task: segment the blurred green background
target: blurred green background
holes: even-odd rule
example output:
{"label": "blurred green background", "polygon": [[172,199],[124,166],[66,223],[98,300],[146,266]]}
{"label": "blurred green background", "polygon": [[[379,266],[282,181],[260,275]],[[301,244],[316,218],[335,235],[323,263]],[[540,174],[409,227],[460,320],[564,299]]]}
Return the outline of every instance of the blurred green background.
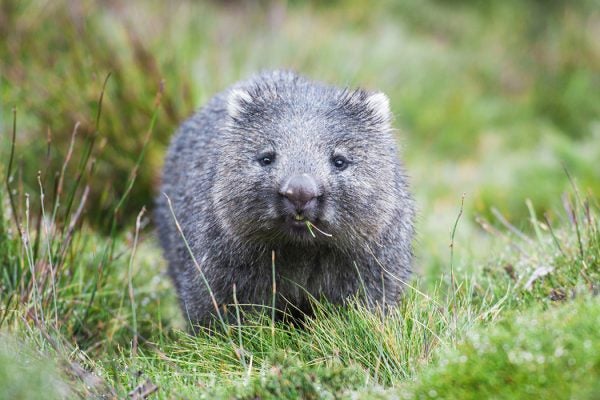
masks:
{"label": "blurred green background", "polygon": [[0,4],[0,151],[6,161],[13,121],[12,108],[17,107],[17,175],[20,183],[34,199],[38,192],[37,171],[51,188],[52,177],[43,172],[60,170],[76,122],[80,122],[73,160],[78,160],[93,133],[98,99],[105,77],[109,74],[94,154],[94,178],[86,211],[90,223],[100,231],[107,231],[111,208],[124,191],[149,129],[157,93],[162,89],[160,109],[151,140],[120,222],[131,222],[142,206],[152,207],[164,150],[176,126],[213,95],[234,82],[264,68],[290,68],[316,79],[336,84],[383,90],[390,97],[398,134],[419,207],[419,268],[435,275],[441,260],[447,260],[449,232],[465,192],[465,220],[456,240],[471,243],[464,253],[488,251],[483,233],[475,222],[477,216],[495,223],[494,208],[519,228],[526,225],[529,215],[525,202],[530,197],[539,216],[560,204],[560,195],[569,187],[566,168],[584,191],[594,196],[600,194],[600,14],[598,1],[509,0],[500,2],[467,0],[301,1],[65,1],[3,0]]}

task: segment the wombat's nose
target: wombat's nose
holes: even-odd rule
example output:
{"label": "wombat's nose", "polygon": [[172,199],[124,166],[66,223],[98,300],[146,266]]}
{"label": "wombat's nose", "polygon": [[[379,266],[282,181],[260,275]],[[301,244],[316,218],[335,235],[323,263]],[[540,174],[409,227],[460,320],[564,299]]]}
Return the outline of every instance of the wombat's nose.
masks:
{"label": "wombat's nose", "polygon": [[298,175],[294,175],[287,179],[281,187],[279,192],[293,204],[297,211],[303,211],[311,205],[311,201],[319,196],[319,189],[317,181],[313,177],[305,173]]}

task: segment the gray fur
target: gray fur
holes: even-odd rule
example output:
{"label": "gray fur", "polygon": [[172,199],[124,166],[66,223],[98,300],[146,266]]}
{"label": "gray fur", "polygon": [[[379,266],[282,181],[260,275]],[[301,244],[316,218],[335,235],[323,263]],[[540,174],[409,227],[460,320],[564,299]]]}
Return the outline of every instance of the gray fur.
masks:
{"label": "gray fur", "polygon": [[[171,199],[174,211],[194,255],[209,283],[219,306],[232,305],[234,284],[239,304],[270,305],[272,300],[271,253],[276,252],[277,309],[310,311],[310,296],[341,304],[354,295],[363,296],[369,306],[396,304],[411,270],[414,206],[393,137],[387,99],[382,93],[343,89],[312,81],[288,71],[272,71],[260,74],[217,95],[180,127],[170,146],[164,167],[161,190]],[[215,312],[212,301],[176,227],[165,197],[162,193],[157,198],[156,219],[160,241],[169,264],[169,273],[176,287],[184,314],[193,325],[208,325]],[[279,187],[288,176],[309,173],[322,184],[316,226],[331,237],[314,230],[315,238],[305,231],[290,231],[283,221]],[[351,162],[345,170],[337,170],[330,160],[339,153]],[[260,165],[258,157],[266,152],[275,152],[275,161],[269,166]]]}

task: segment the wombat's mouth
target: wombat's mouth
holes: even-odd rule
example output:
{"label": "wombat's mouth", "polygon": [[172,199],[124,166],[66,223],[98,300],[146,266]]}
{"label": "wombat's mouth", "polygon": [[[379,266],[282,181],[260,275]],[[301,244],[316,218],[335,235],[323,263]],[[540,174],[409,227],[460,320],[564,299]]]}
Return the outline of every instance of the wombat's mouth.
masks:
{"label": "wombat's mouth", "polygon": [[295,227],[301,227],[305,229],[306,229],[306,226],[307,222],[315,222],[310,220],[307,216],[300,214],[295,214],[292,216],[287,218],[290,224]]}
{"label": "wombat's mouth", "polygon": [[284,220],[284,224],[289,228],[296,234],[301,234],[305,232],[309,235],[309,230],[307,227],[308,224],[313,224],[317,222],[316,218],[313,219],[306,215],[297,213],[290,215],[286,216]]}
{"label": "wombat's mouth", "polygon": [[330,239],[333,235],[318,227],[323,222],[317,218],[311,218],[301,214],[295,214],[292,216],[288,216],[286,219],[285,224],[288,236],[305,243],[313,243],[313,241],[325,237]]}
{"label": "wombat's mouth", "polygon": [[294,221],[302,221],[302,222],[306,220],[305,216],[304,216],[300,214],[295,214],[293,217]]}

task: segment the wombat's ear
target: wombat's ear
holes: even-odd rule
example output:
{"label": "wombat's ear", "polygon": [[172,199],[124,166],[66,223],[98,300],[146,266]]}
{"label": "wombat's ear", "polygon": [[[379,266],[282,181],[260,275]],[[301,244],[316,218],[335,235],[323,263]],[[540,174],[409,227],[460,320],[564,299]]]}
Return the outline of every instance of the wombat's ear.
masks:
{"label": "wombat's ear", "polygon": [[240,116],[244,111],[246,106],[252,103],[253,99],[249,93],[242,89],[236,88],[231,90],[227,99],[227,112],[231,118],[236,118]]}
{"label": "wombat's ear", "polygon": [[391,114],[388,96],[381,92],[376,92],[369,95],[365,101],[367,106],[376,118],[380,122],[388,125],[391,121]]}

